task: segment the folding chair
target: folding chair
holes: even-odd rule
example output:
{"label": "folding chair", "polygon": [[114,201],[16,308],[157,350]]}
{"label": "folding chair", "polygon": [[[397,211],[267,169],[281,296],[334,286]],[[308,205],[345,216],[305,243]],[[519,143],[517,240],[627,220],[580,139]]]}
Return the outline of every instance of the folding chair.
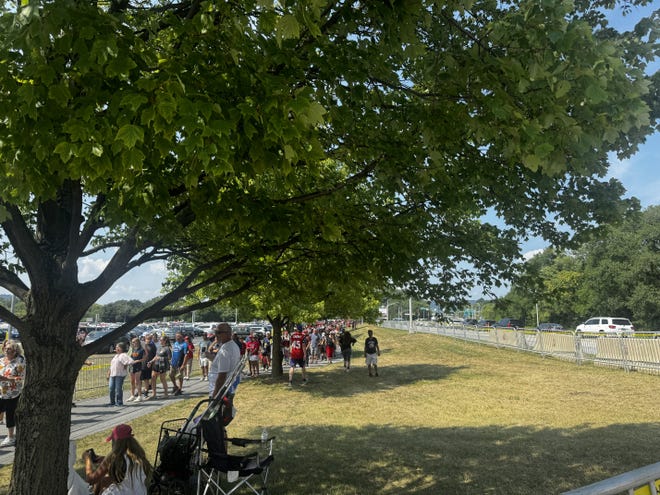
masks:
{"label": "folding chair", "polygon": [[[225,438],[224,429],[217,417],[212,419],[200,421],[202,444],[207,446],[203,451],[206,455],[198,467],[198,495],[229,495],[243,487],[247,487],[254,495],[266,495],[269,469],[274,459],[273,454],[273,443],[274,437],[263,439]],[[246,447],[250,445],[258,445],[261,450],[244,455],[234,455],[227,453],[226,441],[237,447]]]}

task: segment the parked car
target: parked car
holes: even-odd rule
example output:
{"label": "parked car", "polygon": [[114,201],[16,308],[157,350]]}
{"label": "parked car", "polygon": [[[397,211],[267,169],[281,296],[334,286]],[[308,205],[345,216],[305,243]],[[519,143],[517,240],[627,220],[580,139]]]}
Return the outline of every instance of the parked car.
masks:
{"label": "parked car", "polygon": [[[109,333],[115,330],[115,328],[105,328],[95,327],[88,332],[82,345],[88,345],[103,337]],[[128,339],[124,336],[119,336],[115,341],[111,343],[105,348],[99,352],[115,353],[115,344],[121,341],[128,344]]]}
{"label": "parked car", "polygon": [[551,323],[547,322],[549,323],[540,323],[537,328],[537,330],[542,331],[563,331],[564,327],[560,324],[555,323]]}
{"label": "parked car", "polygon": [[506,317],[499,320],[494,326],[502,328],[512,328],[514,329],[523,328],[524,324],[521,320],[508,317]]}
{"label": "parked car", "polygon": [[493,327],[497,322],[494,320],[483,319],[478,321],[477,324],[478,327],[488,328],[489,327]]}
{"label": "parked car", "polygon": [[577,332],[590,333],[613,333],[617,334],[624,333],[628,333],[634,331],[634,327],[628,318],[614,317],[592,317],[582,324],[578,325],[576,329]]}

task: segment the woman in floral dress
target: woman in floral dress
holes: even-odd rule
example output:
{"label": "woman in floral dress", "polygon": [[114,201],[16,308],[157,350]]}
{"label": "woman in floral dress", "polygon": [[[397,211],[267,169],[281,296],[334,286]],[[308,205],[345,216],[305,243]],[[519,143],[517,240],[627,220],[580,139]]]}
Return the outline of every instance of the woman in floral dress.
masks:
{"label": "woman in floral dress", "polygon": [[14,446],[16,442],[15,437],[16,418],[15,413],[19,398],[23,387],[25,376],[25,361],[21,344],[10,339],[5,347],[5,355],[0,360],[0,408],[5,414],[8,433],[7,437],[0,443],[0,447]]}

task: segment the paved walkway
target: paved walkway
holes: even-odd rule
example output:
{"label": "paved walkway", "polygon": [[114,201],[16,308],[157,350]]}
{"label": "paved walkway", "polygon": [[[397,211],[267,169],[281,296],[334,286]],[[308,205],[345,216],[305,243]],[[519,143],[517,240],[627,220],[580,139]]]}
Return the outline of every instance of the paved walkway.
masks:
{"label": "paved walkway", "polygon": [[[184,394],[167,398],[137,402],[127,402],[121,407],[111,407],[105,406],[108,402],[107,394],[97,398],[76,401],[76,406],[72,408],[70,439],[76,440],[101,431],[110,432],[115,425],[122,423],[127,423],[139,417],[156,411],[173,401],[194,398],[202,399],[208,396],[208,381],[201,381],[197,375],[184,383]],[[0,447],[0,468],[13,463],[15,447]],[[0,439],[4,439],[7,433],[6,427],[4,423],[0,425]],[[316,364],[310,364],[310,368],[328,365],[327,360]],[[341,363],[341,353],[338,359],[336,355],[333,361]],[[270,374],[270,370],[265,372],[261,371],[262,376]],[[284,366],[284,373],[288,373],[288,366]],[[125,390],[124,398],[128,397]]]}
{"label": "paved walkway", "polygon": [[[71,425],[71,439],[76,440],[101,431],[110,432],[117,424],[129,422],[139,417],[156,411],[173,401],[194,398],[202,399],[208,396],[208,382],[201,381],[196,377],[184,383],[184,395],[140,402],[129,402],[120,407],[107,407],[108,398],[104,393],[103,397],[77,401],[76,406],[72,408]],[[15,447],[0,447],[0,468],[13,462]],[[4,438],[7,433],[6,427],[3,423],[0,427],[0,438]],[[125,391],[124,398],[128,397]]]}

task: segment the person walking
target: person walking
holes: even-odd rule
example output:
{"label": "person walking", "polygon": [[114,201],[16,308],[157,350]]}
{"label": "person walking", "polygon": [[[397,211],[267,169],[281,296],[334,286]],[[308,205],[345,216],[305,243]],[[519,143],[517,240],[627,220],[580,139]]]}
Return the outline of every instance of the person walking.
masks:
{"label": "person walking", "polygon": [[307,385],[306,364],[307,341],[305,336],[302,332],[302,325],[298,325],[290,337],[290,358],[289,381],[288,386],[292,387],[294,374],[296,366],[300,366],[303,378],[302,385]]}
{"label": "person walking", "polygon": [[151,474],[153,469],[147,458],[145,451],[133,435],[132,428],[125,424],[118,424],[106,439],[106,443],[112,441],[112,448],[109,454],[105,456],[97,456],[92,449],[85,451],[82,457],[85,464],[85,473],[87,482],[92,485],[94,495],[147,495],[147,488],[146,483]]}
{"label": "person walking", "polygon": [[120,342],[115,345],[115,356],[111,359],[110,367],[107,373],[107,377],[109,388],[109,397],[110,401],[108,406],[123,406],[123,384],[128,373],[128,366],[133,364],[133,360],[127,354],[128,348],[126,342]]}
{"label": "person walking", "polygon": [[210,362],[207,356],[207,352],[210,346],[209,335],[205,332],[202,337],[202,341],[199,343],[198,350],[198,357],[200,368],[202,375],[200,378],[200,381],[208,380],[208,376],[209,366]]}
{"label": "person walking", "polygon": [[134,361],[131,367],[130,379],[131,381],[131,394],[127,401],[128,402],[135,401],[142,402],[141,385],[141,380],[142,372],[146,358],[146,353],[139,338],[138,337],[134,337],[131,342],[130,358]]}
{"label": "person walking", "polygon": [[157,381],[159,377],[162,385],[165,398],[168,398],[168,390],[167,375],[169,370],[172,357],[172,351],[170,341],[168,337],[163,335],[160,340],[160,346],[155,357],[150,362],[152,369],[152,376],[151,381],[152,395],[146,398],[149,399],[157,399]]}
{"label": "person walking", "polygon": [[249,371],[249,376],[254,377],[259,375],[259,358],[261,347],[259,340],[255,335],[254,332],[251,332],[246,343],[246,351],[248,355]]}
{"label": "person walking", "polygon": [[194,355],[195,347],[190,336],[185,336],[184,340],[187,345],[187,349],[186,358],[184,361],[184,380],[189,380],[192,374],[192,370],[195,353]]}
{"label": "person walking", "polygon": [[172,355],[170,367],[170,377],[173,387],[173,395],[181,395],[183,390],[183,374],[187,359],[188,347],[181,332],[177,332],[175,335],[175,341],[172,346]]}
{"label": "person walking", "polygon": [[15,413],[19,398],[23,388],[25,378],[26,366],[22,348],[19,342],[8,340],[4,348],[5,355],[0,360],[0,409],[5,415],[6,424],[8,433],[6,438],[0,443],[0,447],[14,446],[16,443],[15,431],[16,425],[16,417]]}
{"label": "person walking", "polygon": [[351,334],[349,330],[344,330],[339,339],[341,352],[343,358],[345,371],[347,372],[350,370],[352,347],[357,341]]}
{"label": "person walking", "polygon": [[145,361],[142,367],[141,379],[142,381],[143,395],[144,399],[148,398],[152,380],[152,362],[156,356],[158,349],[155,343],[153,342],[154,338],[153,334],[147,334],[144,338]]}
{"label": "person walking", "polygon": [[[364,346],[365,360],[366,364],[368,368],[369,376],[378,376],[378,370],[377,366],[378,360],[378,356],[380,356],[380,350],[377,338],[373,337],[373,331],[368,329],[368,336],[365,340]],[[373,375],[372,372],[372,367],[373,369]]]}

